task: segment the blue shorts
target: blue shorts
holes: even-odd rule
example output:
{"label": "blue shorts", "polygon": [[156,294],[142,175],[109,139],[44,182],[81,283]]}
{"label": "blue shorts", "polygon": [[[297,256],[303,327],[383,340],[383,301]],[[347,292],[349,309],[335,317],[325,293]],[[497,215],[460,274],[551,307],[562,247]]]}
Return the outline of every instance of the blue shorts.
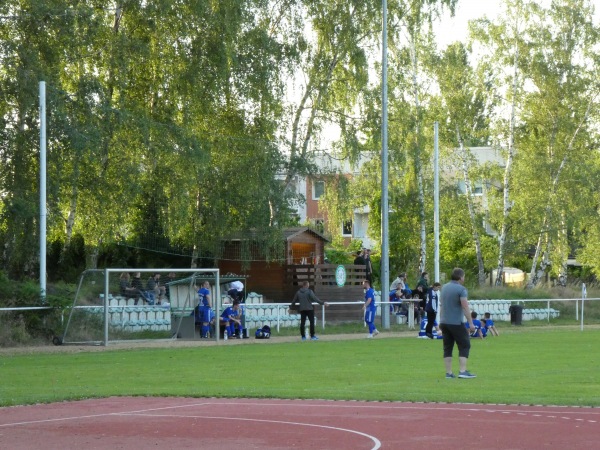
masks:
{"label": "blue shorts", "polygon": [[365,312],[365,319],[364,319],[366,323],[370,323],[374,322],[375,318],[376,311],[375,311],[371,309],[367,309]]}
{"label": "blue shorts", "polygon": [[210,307],[206,306],[201,306],[199,312],[199,316],[200,322],[207,323],[211,322],[214,317],[214,313]]}

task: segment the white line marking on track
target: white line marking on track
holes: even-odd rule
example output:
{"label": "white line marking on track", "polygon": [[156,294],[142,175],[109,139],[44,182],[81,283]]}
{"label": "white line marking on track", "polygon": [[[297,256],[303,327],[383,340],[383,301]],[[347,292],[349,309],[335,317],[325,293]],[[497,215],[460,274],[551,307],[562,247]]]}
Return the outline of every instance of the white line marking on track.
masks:
{"label": "white line marking on track", "polygon": [[[383,402],[382,403],[372,402],[368,404],[359,405],[354,402],[349,401],[344,404],[340,401],[327,401],[330,403],[318,403],[319,407],[343,408],[386,409],[397,409],[433,411],[462,411],[483,412],[481,411],[516,413],[522,412],[528,414],[539,413],[545,415],[558,407],[554,406],[548,406],[546,407],[538,406],[531,410],[515,409],[511,409],[506,405],[498,405],[499,409],[490,408],[490,405],[471,405],[468,407],[460,407],[466,404],[445,404],[449,406],[439,406],[435,403],[426,403],[404,404],[395,405]],[[279,406],[288,406],[313,408],[316,404],[308,400],[295,400],[296,403],[291,402],[271,403],[247,402],[227,402],[227,404],[234,405]],[[600,408],[596,411],[581,411],[579,407],[572,407],[572,410],[560,412],[565,413],[579,415],[600,415]],[[548,408],[547,412],[539,408]],[[559,408],[570,408],[567,406]]]}
{"label": "white line marking on track", "polygon": [[[545,417],[549,419],[558,419],[557,415],[548,415],[546,411],[540,411],[538,406],[535,410],[509,409],[502,408],[496,409],[490,408],[490,405],[482,405],[482,407],[461,407],[465,404],[441,406],[426,403],[394,405],[389,403],[358,404],[354,402],[345,403],[333,401],[328,402],[304,400],[295,400],[291,402],[247,402],[231,401],[216,402],[213,400],[207,401],[177,405],[128,411],[79,416],[0,424],[0,428],[40,423],[46,423],[127,414],[142,414],[157,411],[162,411],[202,406],[228,405],[251,406],[271,406],[280,407],[293,406],[294,408],[305,407],[313,408],[317,402],[319,407],[362,409],[416,410],[423,410],[429,412],[436,410],[454,411],[500,413],[507,415],[514,414],[538,417]],[[560,411],[573,415],[600,415],[600,411],[582,411],[575,408],[569,411]],[[574,419],[595,424],[598,420],[588,419]],[[548,406],[549,411],[557,407]],[[570,419],[570,417],[563,416],[562,419]]]}
{"label": "white line marking on track", "polygon": [[192,415],[165,415],[151,414],[129,413],[124,413],[120,415],[131,415],[148,417],[191,418],[205,419],[225,421],[227,420],[236,421],[243,421],[275,424],[290,425],[294,425],[319,428],[345,432],[356,434],[370,439],[374,444],[371,450],[378,450],[381,446],[381,442],[376,437],[359,431],[343,428],[325,425],[307,423],[286,421],[248,418],[212,416]]}
{"label": "white line marking on track", "polygon": [[116,412],[79,416],[75,416],[51,419],[47,419],[1,424],[0,427],[4,427],[33,424],[42,423],[47,423],[81,419],[103,417],[115,415],[142,413],[165,410],[198,406],[209,406],[213,403],[206,403],[198,403],[192,404],[171,406],[165,407],[144,409],[125,412]]}
{"label": "white line marking on track", "polygon": [[172,417],[199,418],[219,420],[229,420],[246,421],[277,424],[294,425],[327,429],[351,433],[365,437],[371,440],[374,445],[370,450],[378,450],[381,446],[381,442],[374,436],[355,430],[348,429],[324,425],[296,422],[269,420],[263,419],[243,418],[210,416],[149,414],[150,412],[202,406],[211,406],[215,403],[204,403],[199,403],[180,405],[122,412],[115,412],[100,414],[78,416],[74,416],[59,418],[0,424],[0,427],[20,426],[47,423],[94,418],[114,416]]}

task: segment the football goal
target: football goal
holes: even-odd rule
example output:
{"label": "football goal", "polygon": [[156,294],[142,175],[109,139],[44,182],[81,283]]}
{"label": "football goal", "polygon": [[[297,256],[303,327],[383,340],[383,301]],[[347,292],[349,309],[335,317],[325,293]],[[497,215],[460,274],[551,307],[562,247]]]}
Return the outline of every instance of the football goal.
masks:
{"label": "football goal", "polygon": [[[218,269],[188,269],[109,268],[101,270],[86,270],[81,274],[72,305],[63,314],[64,328],[61,335],[54,337],[54,345],[71,344],[107,345],[111,342],[156,339],[175,339],[179,337],[194,337],[195,330],[193,313],[198,301],[198,289],[206,281],[210,283],[211,305],[217,315],[221,313],[223,300],[221,296],[222,279]],[[215,339],[219,340],[219,333],[216,333]]]}

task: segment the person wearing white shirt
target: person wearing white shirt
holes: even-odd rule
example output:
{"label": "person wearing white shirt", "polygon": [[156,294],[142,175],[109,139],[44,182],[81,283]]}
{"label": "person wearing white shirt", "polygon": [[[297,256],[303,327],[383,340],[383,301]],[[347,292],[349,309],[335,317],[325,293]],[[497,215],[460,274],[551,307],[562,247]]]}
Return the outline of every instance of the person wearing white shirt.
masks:
{"label": "person wearing white shirt", "polygon": [[390,292],[395,291],[398,289],[402,289],[401,290],[405,289],[405,284],[406,274],[404,273],[400,273],[396,279],[392,281],[391,285],[390,286]]}

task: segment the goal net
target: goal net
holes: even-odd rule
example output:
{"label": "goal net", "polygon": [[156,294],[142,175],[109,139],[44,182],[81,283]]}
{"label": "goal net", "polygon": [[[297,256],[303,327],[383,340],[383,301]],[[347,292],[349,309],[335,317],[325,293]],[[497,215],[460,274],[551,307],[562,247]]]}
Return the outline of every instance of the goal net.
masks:
{"label": "goal net", "polygon": [[[54,338],[54,344],[74,344],[107,345],[111,342],[158,339],[194,338],[195,329],[194,320],[194,309],[198,303],[198,289],[206,281],[210,282],[211,304],[217,318],[222,309],[223,300],[221,292],[223,287],[219,269],[172,269],[111,268],[102,270],[86,270],[81,274],[73,303],[63,314],[64,329],[61,335]],[[218,332],[214,339],[219,339]]]}

